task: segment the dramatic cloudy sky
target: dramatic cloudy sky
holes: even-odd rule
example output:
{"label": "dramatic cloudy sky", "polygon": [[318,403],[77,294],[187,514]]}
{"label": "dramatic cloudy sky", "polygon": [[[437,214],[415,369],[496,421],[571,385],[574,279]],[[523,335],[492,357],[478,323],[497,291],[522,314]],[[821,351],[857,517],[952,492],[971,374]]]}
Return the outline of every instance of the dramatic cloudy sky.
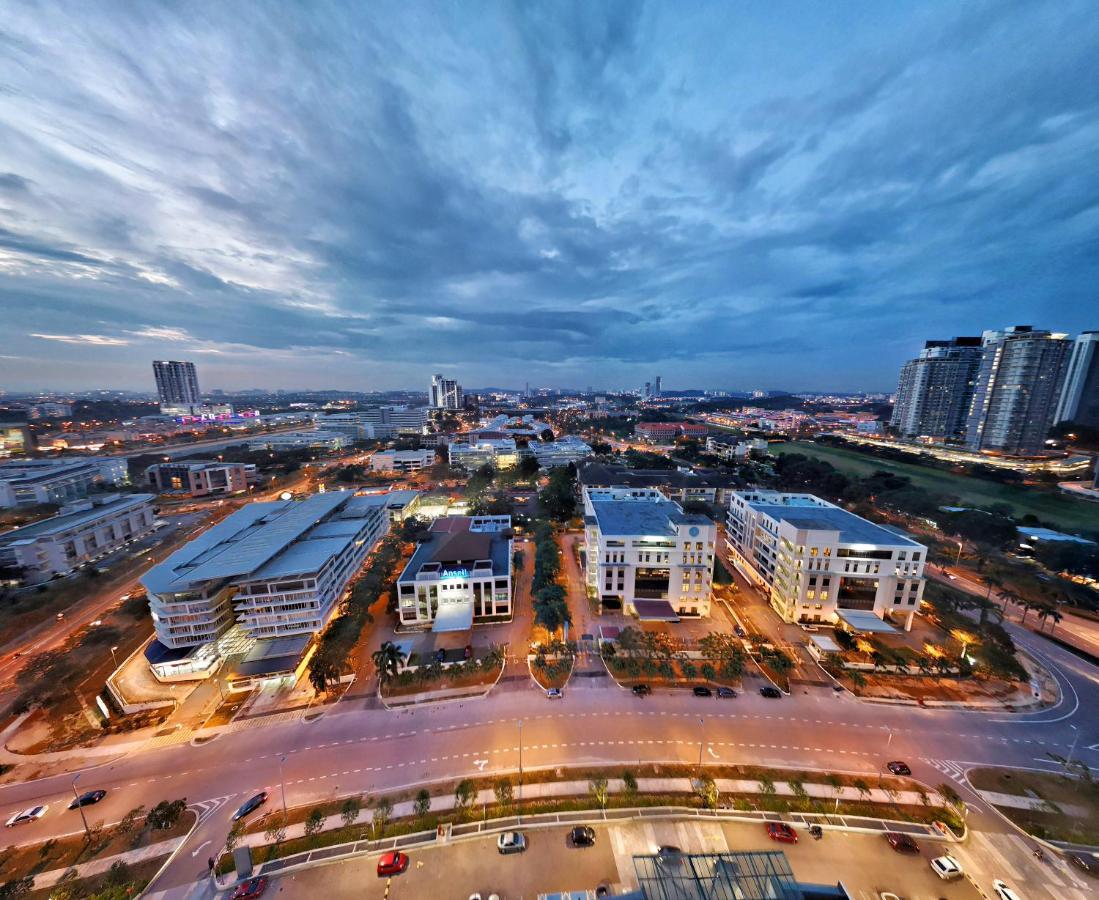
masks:
{"label": "dramatic cloudy sky", "polygon": [[1099,327],[1099,20],[1094,2],[793,3],[491,2],[116,2],[9,2],[0,25],[0,388],[151,387],[150,359],[194,359],[205,387],[422,387],[432,370],[450,373],[467,385],[635,386],[659,372],[668,386],[889,389],[900,362],[928,339],[1020,322],[1070,332]]}

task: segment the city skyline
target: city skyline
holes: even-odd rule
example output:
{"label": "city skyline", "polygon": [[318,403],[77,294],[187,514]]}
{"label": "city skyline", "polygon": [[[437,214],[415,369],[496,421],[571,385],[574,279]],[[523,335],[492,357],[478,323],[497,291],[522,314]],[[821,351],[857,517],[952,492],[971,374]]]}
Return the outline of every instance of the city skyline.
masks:
{"label": "city skyline", "polygon": [[[4,388],[147,387],[150,359],[197,359],[210,386],[233,390],[251,386],[261,371],[272,387],[384,390],[422,385],[424,372],[441,371],[467,385],[535,383],[635,389],[661,370],[669,387],[766,385],[778,389],[893,390],[898,369],[931,334],[974,334],[1020,322],[1073,334],[1094,328],[1094,209],[1099,88],[1088,73],[1099,39],[1087,4],[1019,5],[799,8],[797,20],[749,9],[696,12],[639,4],[488,9],[473,20],[438,5],[288,10],[275,29],[261,9],[136,10],[24,5],[13,9],[1,28],[11,50],[0,64],[0,195],[5,215],[0,292],[9,334],[0,364]],[[846,352],[871,327],[874,353]]]}

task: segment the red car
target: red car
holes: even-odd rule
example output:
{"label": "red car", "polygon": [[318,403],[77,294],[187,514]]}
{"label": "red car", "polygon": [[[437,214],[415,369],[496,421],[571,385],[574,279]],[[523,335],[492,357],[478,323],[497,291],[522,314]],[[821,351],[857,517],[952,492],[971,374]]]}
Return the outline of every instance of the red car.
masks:
{"label": "red car", "polygon": [[895,851],[903,853],[917,854],[920,852],[919,847],[915,840],[907,834],[892,832],[887,832],[885,836],[889,844]]}
{"label": "red car", "polygon": [[382,855],[379,859],[377,867],[377,873],[379,877],[383,877],[401,874],[408,868],[410,860],[407,854],[397,851],[389,851]]}
{"label": "red car", "polygon": [[792,827],[784,823],[778,822],[771,822],[766,825],[768,836],[773,840],[785,843],[798,843],[798,838],[796,832]]}
{"label": "red car", "polygon": [[266,889],[268,884],[268,876],[259,876],[248,880],[238,885],[236,889],[231,896],[231,900],[253,900],[262,896]]}

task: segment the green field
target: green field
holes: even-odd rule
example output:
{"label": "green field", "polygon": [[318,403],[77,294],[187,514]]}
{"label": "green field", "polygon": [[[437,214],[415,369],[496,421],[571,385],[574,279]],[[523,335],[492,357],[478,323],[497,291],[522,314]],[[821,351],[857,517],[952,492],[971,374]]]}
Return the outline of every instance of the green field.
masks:
{"label": "green field", "polygon": [[825,461],[846,474],[866,477],[879,470],[908,477],[916,487],[956,497],[960,506],[986,506],[996,503],[1006,503],[1012,507],[1017,518],[1030,513],[1054,527],[1069,531],[1085,530],[1099,530],[1099,504],[1073,498],[1059,493],[1054,489],[1001,484],[918,465],[881,459],[855,451],[811,442],[789,442],[771,445],[770,450],[774,454],[798,453]]}

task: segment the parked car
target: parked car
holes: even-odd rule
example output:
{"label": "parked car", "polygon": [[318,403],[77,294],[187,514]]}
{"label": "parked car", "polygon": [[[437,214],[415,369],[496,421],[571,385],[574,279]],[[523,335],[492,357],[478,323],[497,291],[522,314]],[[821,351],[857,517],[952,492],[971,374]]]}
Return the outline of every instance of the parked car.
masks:
{"label": "parked car", "polygon": [[920,852],[918,844],[910,835],[896,832],[889,832],[884,835],[888,842],[893,849],[898,852],[915,854]]}
{"label": "parked car", "polygon": [[231,900],[253,900],[262,896],[267,888],[269,880],[267,876],[259,876],[251,879],[239,884],[231,896]]}
{"label": "parked car", "polygon": [[734,625],[734,631],[737,636],[742,638],[746,636],[745,630],[739,625]]}
{"label": "parked car", "polygon": [[695,697],[711,697],[713,694],[712,690],[708,687],[704,686],[695,686],[692,691]]}
{"label": "parked car", "polygon": [[263,791],[249,799],[239,807],[232,817],[233,821],[238,821],[254,811],[265,803],[268,797],[267,792]]}
{"label": "parked car", "polygon": [[595,841],[595,832],[593,828],[586,826],[577,826],[570,831],[569,836],[569,841],[572,846],[577,847],[590,847],[594,845]]}
{"label": "parked car", "polygon": [[766,698],[773,699],[779,699],[782,695],[781,691],[776,687],[768,685],[760,688],[760,695]]}
{"label": "parked car", "polygon": [[33,822],[42,817],[48,809],[48,805],[41,805],[26,809],[13,815],[6,823],[6,827],[12,827]]}
{"label": "parked car", "polygon": [[645,696],[651,694],[651,687],[646,684],[637,684],[632,687],[633,694],[637,696]]}
{"label": "parked car", "polygon": [[401,874],[407,870],[410,860],[408,855],[399,851],[388,851],[379,858],[377,865],[377,873],[378,877],[384,877]]}
{"label": "parked car", "polygon": [[910,768],[904,761],[891,761],[886,764],[886,767],[893,775],[909,777],[912,773]]}
{"label": "parked car", "polygon": [[717,696],[720,698],[735,698],[737,695],[734,689],[727,687],[719,687],[717,690]]}
{"label": "parked car", "polygon": [[96,789],[98,790],[88,791],[71,801],[68,807],[70,810],[85,806],[96,804],[106,796],[107,791],[102,789]]}
{"label": "parked car", "polygon": [[563,699],[563,693],[561,689],[557,688],[551,688],[547,690],[546,695],[548,699]]}
{"label": "parked car", "polygon": [[527,848],[527,843],[524,835],[519,832],[505,832],[499,836],[497,842],[498,852],[505,855],[524,852]]}
{"label": "parked car", "polygon": [[770,822],[766,824],[766,832],[771,839],[778,842],[794,844],[798,842],[798,837],[796,832],[792,827],[785,823],[779,822]]}
{"label": "parked car", "polygon": [[993,881],[993,890],[996,896],[997,900],[1021,900],[1018,894],[1013,891],[1006,883],[999,879]]}
{"label": "parked car", "polygon": [[935,858],[930,861],[930,866],[937,876],[947,881],[959,878],[963,876],[963,870],[959,862],[953,857],[949,855],[945,855],[940,857]]}

